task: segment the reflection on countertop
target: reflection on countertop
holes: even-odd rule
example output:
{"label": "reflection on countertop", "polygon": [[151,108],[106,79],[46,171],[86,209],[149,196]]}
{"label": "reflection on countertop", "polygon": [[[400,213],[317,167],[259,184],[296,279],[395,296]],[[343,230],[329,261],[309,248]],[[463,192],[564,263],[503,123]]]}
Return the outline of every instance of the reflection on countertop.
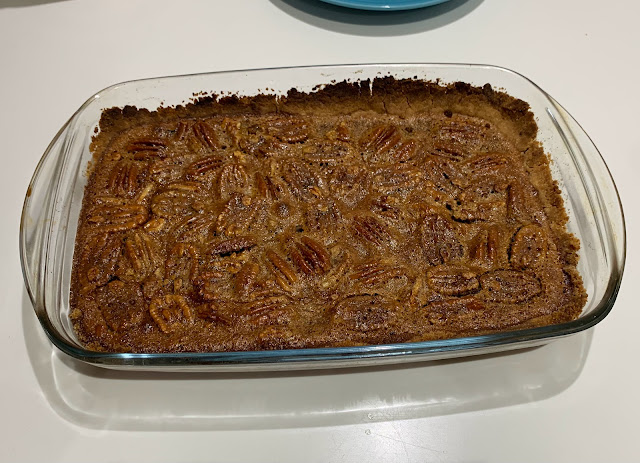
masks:
{"label": "reflection on countertop", "polygon": [[31,303],[25,291],[22,305],[24,338],[32,368],[45,397],[55,412],[65,419],[79,426],[95,429],[126,430],[200,430],[286,428],[316,426],[330,426],[446,415],[508,406],[538,401],[561,393],[577,379],[586,361],[594,330],[585,331],[536,348],[458,359],[389,366],[295,372],[235,373],[166,373],[114,371],[86,365],[61,353],[50,344],[34,315]]}

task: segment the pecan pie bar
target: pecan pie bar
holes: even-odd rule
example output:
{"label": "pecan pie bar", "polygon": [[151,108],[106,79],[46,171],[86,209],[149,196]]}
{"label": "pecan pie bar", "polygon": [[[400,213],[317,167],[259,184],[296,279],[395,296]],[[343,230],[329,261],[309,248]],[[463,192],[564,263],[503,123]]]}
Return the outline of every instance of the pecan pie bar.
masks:
{"label": "pecan pie bar", "polygon": [[537,126],[527,104],[491,87],[381,78],[373,81],[335,83],[306,94],[292,89],[284,98],[271,95],[207,97],[186,105],[152,111],[130,107],[106,109],[91,147],[94,156],[79,222],[71,284],[71,316],[79,339],[92,350],[125,352],[235,351],[411,342],[492,333],[575,320],[587,299],[577,268],[578,241],[566,231],[567,218],[559,190],[550,173],[548,158],[536,140]]}

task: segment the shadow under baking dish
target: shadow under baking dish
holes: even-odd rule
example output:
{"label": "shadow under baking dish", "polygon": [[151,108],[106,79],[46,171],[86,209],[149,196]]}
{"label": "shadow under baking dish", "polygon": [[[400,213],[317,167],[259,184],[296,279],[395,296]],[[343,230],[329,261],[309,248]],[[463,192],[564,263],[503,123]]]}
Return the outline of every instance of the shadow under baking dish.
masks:
{"label": "shadow under baking dish", "polygon": [[117,430],[201,430],[283,428],[342,425],[434,416],[496,408],[541,400],[556,395],[568,388],[579,376],[585,363],[594,331],[587,330],[542,346],[506,353],[484,355],[470,358],[376,367],[290,372],[192,373],[130,372],[103,369],[86,364],[54,350],[34,317],[29,297],[24,291],[22,308],[24,337],[32,368],[45,397],[55,412],[72,423],[86,428]]}

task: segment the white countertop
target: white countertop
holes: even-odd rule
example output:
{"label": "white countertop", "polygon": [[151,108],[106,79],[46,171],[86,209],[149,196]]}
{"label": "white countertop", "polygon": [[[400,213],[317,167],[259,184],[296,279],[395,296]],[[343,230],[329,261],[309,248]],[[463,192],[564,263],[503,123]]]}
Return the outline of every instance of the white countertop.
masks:
{"label": "white countertop", "polygon": [[[469,0],[406,13],[376,15],[327,6],[313,0],[168,1],[164,0],[0,0],[0,147],[1,247],[4,264],[0,269],[1,299],[0,350],[8,367],[0,378],[0,461],[96,462],[135,461],[334,461],[349,462],[496,461],[559,462],[640,461],[637,419],[640,409],[640,375],[638,367],[640,312],[632,292],[640,273],[636,235],[640,211],[639,151],[640,63],[640,7],[637,2]],[[493,64],[511,68],[531,78],[566,107],[592,137],[616,179],[625,209],[629,241],[627,267],[621,291],[612,313],[593,330],[533,350],[496,356],[396,367],[288,374],[127,374],[80,366],[57,352],[47,341],[35,317],[23,285],[18,253],[18,224],[24,194],[37,161],[56,132],[87,97],[112,83],[138,78],[247,68],[369,62],[463,62]]]}

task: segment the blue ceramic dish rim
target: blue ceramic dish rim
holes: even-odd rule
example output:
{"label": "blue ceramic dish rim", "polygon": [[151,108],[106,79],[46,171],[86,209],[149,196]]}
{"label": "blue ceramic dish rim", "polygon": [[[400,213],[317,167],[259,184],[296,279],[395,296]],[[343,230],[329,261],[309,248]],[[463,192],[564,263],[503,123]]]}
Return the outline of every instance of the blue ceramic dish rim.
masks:
{"label": "blue ceramic dish rim", "polygon": [[400,0],[396,1],[388,0],[322,0],[321,1],[338,6],[354,9],[373,11],[399,11],[423,8],[426,7],[433,6],[450,1],[448,0]]}

